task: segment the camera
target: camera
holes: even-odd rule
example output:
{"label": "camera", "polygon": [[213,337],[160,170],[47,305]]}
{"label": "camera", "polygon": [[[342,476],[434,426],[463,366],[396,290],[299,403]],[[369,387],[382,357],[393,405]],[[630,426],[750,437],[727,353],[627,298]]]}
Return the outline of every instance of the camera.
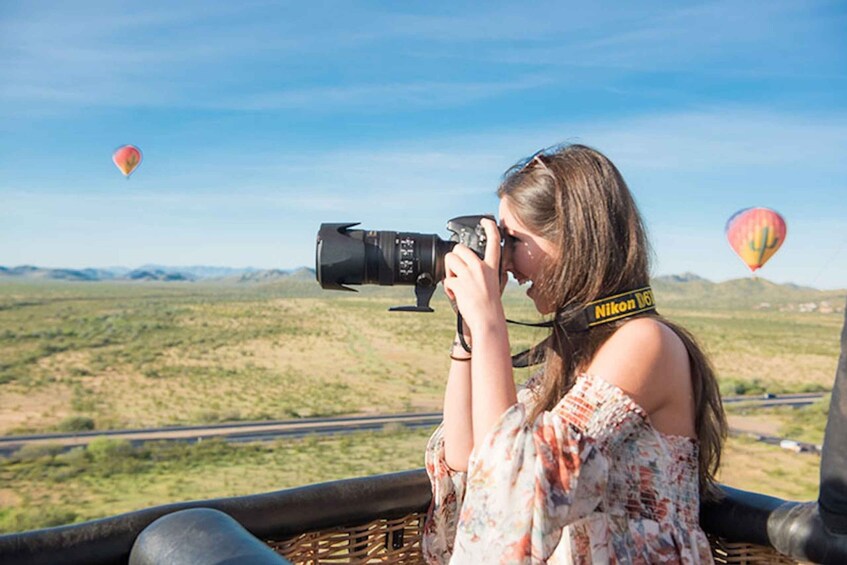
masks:
{"label": "camera", "polygon": [[494,219],[493,215],[469,215],[453,218],[447,222],[447,230],[451,232],[449,240],[442,240],[438,235],[422,233],[349,229],[360,223],[322,223],[317,235],[316,254],[316,277],[322,288],[353,291],[348,285],[374,284],[379,285],[414,285],[417,302],[415,306],[393,307],[392,311],[433,312],[429,303],[437,285],[445,277],[444,256],[459,243],[466,245],[483,258],[487,239],[481,220],[485,218]]}

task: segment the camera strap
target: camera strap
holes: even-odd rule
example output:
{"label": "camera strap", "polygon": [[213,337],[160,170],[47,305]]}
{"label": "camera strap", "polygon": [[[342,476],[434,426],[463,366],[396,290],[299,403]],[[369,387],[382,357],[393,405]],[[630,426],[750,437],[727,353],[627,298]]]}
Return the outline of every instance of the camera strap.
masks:
{"label": "camera strap", "polygon": [[[508,323],[532,327],[552,327],[557,325],[563,328],[566,332],[573,333],[585,332],[595,326],[648,312],[656,310],[653,292],[649,285],[638,289],[622,293],[590,302],[584,308],[577,312],[565,309],[558,312],[552,320],[536,323],[521,322],[507,319]],[[544,346],[550,338],[546,339],[529,349],[512,356],[512,367],[520,368],[538,364],[543,361]]]}

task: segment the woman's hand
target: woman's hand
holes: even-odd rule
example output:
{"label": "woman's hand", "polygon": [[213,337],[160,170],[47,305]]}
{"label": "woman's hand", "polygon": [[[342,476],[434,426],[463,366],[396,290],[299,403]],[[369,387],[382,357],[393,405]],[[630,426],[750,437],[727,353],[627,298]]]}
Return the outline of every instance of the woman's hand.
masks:
{"label": "woman's hand", "polygon": [[455,246],[452,252],[445,255],[445,273],[444,288],[449,299],[455,302],[467,326],[473,335],[475,328],[489,327],[493,324],[506,323],[502,307],[501,296],[504,287],[502,274],[500,270],[501,237],[494,221],[486,218],[480,222],[486,232],[487,242],[484,259],[480,259],[472,250],[461,244]]}

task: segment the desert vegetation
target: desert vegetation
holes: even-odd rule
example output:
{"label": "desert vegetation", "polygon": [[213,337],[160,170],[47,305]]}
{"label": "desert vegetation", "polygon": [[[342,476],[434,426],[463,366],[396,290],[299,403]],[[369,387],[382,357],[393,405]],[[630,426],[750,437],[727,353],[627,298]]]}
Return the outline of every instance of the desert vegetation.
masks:
{"label": "desert vegetation", "polygon": [[[364,288],[357,294],[322,291],[312,279],[294,277],[264,284],[181,282],[65,282],[0,280],[0,434],[101,430],[336,415],[439,410],[448,361],[446,353],[455,325],[453,313],[440,291],[434,300],[435,314],[388,313],[388,307],[413,302],[411,288]],[[52,446],[29,447],[0,462],[0,531],[12,531],[83,520],[169,501],[247,494],[320,481],[420,467],[428,431],[393,430],[381,433],[236,445],[217,442],[131,445],[106,438],[68,452]],[[818,299],[840,304],[844,299],[803,289],[798,296],[780,287],[766,297],[772,309],[757,308],[763,299],[733,299],[730,290],[702,289],[691,286],[655,285],[660,312],[688,327],[710,352],[726,395],[829,390],[839,353],[842,313],[780,309],[777,305]],[[731,439],[720,479],[730,485],[789,498],[813,499],[817,488],[817,456],[795,455],[742,439]],[[809,408],[773,410],[765,415],[779,422],[782,432],[806,441],[820,442],[827,400]],[[537,322],[538,318],[520,289],[510,286],[505,296],[508,317]],[[511,338],[515,353],[540,340],[544,330],[513,326]],[[525,380],[529,372],[520,370],[515,380]]]}

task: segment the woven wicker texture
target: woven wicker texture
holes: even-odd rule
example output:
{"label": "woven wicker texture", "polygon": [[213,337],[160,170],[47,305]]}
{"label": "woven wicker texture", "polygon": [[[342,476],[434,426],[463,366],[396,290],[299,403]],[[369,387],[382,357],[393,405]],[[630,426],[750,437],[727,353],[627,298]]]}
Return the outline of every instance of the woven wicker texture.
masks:
{"label": "woven wicker texture", "polygon": [[708,536],[712,549],[712,553],[716,563],[725,564],[774,564],[778,565],[803,563],[785,556],[768,547],[744,543],[731,543],[721,538]]}
{"label": "woven wicker texture", "polygon": [[[393,520],[377,520],[358,527],[330,529],[306,533],[281,541],[268,541],[270,546],[295,564],[313,565],[322,564],[360,564],[371,563],[394,564],[423,564],[420,544],[424,514],[412,514],[405,517]],[[746,543],[731,543],[719,538],[709,536],[715,562],[721,564],[791,564],[802,563],[787,557],[770,548]]]}
{"label": "woven wicker texture", "polygon": [[278,542],[268,542],[271,547],[295,564],[357,564],[372,563],[395,564],[416,564],[423,563],[421,548],[421,530],[424,514],[412,514],[395,520],[377,520],[361,526],[346,528],[330,529],[301,534],[290,539]]}

